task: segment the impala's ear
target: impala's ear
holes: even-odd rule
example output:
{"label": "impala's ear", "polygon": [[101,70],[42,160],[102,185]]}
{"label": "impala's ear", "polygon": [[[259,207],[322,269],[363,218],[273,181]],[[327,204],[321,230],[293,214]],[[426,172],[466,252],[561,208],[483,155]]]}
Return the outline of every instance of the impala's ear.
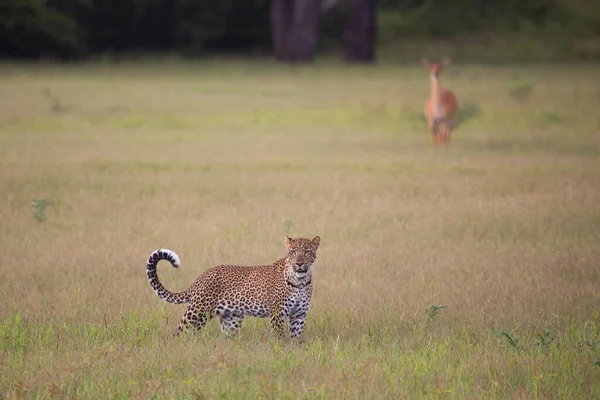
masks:
{"label": "impala's ear", "polygon": [[292,244],[292,238],[290,238],[290,237],[286,235],[284,242],[286,246],[287,249],[289,250],[291,248]]}
{"label": "impala's ear", "polygon": [[321,237],[317,236],[313,238],[311,242],[312,242],[313,246],[314,244],[316,248],[318,248],[320,244],[320,238]]}
{"label": "impala's ear", "polygon": [[422,57],[421,61],[423,65],[426,69],[430,69],[431,67],[431,65],[427,59],[423,58]]}
{"label": "impala's ear", "polygon": [[451,59],[448,57],[444,57],[442,61],[442,65],[445,66],[449,65],[451,63]]}

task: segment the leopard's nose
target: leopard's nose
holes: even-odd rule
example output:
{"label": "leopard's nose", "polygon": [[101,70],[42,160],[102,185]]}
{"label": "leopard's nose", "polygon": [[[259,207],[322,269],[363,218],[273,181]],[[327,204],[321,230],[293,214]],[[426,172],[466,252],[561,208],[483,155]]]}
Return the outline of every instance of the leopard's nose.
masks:
{"label": "leopard's nose", "polygon": [[297,267],[300,267],[298,268],[302,267],[304,264],[304,262],[298,262],[296,263]]}

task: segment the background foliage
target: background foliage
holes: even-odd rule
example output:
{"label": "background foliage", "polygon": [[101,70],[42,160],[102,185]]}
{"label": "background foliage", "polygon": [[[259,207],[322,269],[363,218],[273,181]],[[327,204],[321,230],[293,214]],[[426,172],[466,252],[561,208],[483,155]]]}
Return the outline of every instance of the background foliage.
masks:
{"label": "background foliage", "polygon": [[[11,57],[40,57],[79,58],[96,54],[132,52],[176,52],[188,55],[199,55],[223,51],[249,53],[270,51],[269,0],[221,0],[217,2],[205,2],[194,0],[4,0],[0,6],[0,54]],[[402,40],[431,39],[454,39],[469,36],[472,40],[490,36],[499,37],[514,35],[533,37],[553,45],[558,41],[560,54],[582,58],[596,57],[599,52],[594,40],[600,33],[600,4],[592,1],[520,0],[485,1],[481,0],[379,0],[379,46],[388,46]],[[339,47],[342,29],[347,19],[349,3],[343,0],[322,18],[320,48],[329,50]]]}

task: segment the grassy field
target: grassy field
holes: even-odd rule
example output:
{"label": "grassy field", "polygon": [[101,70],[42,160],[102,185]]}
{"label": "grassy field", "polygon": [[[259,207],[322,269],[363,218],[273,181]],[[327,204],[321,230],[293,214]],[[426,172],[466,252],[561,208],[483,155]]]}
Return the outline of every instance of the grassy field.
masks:
{"label": "grassy field", "polygon": [[[425,128],[421,109],[429,90],[426,71],[417,66],[342,67],[325,63],[299,69],[256,62],[201,62],[188,64],[170,61],[144,64],[60,66],[0,65],[0,398],[341,398],[345,399],[486,398],[577,399],[600,398],[600,66],[493,67],[453,65],[444,73],[443,83],[456,92],[462,108],[461,121],[448,148],[433,148]],[[164,262],[159,265],[160,280],[172,291],[184,290],[201,271],[219,263],[266,264],[284,255],[284,235],[322,238],[304,345],[272,339],[266,319],[248,318],[238,338],[224,338],[215,320],[200,334],[179,339],[170,336],[186,307],[163,303],[150,288],[145,273],[145,260],[154,249],[165,246],[179,253],[183,265],[177,271]]]}

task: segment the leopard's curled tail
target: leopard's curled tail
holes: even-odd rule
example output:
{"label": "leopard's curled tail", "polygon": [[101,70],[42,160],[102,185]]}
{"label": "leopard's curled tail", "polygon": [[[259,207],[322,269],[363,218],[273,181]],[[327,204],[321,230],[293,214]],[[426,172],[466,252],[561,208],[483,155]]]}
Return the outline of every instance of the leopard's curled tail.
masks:
{"label": "leopard's curled tail", "polygon": [[157,249],[149,256],[146,269],[149,282],[156,293],[161,299],[167,302],[177,304],[188,303],[190,300],[188,290],[178,293],[174,293],[166,289],[159,280],[157,274],[157,265],[160,260],[168,260],[174,268],[178,268],[180,265],[180,260],[178,255],[173,251],[166,249]]}

